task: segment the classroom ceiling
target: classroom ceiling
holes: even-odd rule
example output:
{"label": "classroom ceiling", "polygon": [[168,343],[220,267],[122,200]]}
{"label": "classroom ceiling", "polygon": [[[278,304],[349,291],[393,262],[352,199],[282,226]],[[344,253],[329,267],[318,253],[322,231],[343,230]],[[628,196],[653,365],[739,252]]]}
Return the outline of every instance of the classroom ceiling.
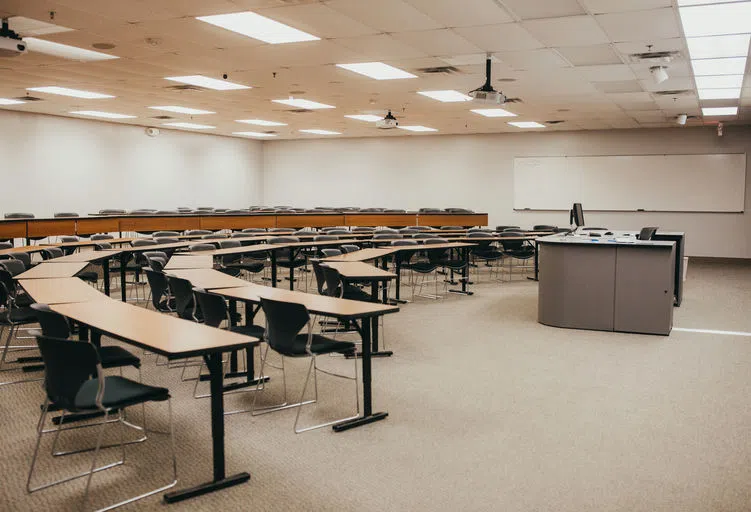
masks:
{"label": "classroom ceiling", "polygon": [[[747,124],[751,122],[751,69],[747,63],[740,100],[700,100],[676,0],[133,0],[114,2],[95,0],[0,0],[0,15],[23,35],[92,50],[105,43],[115,47],[102,51],[119,59],[83,62],[32,52],[14,58],[0,58],[0,98],[19,98],[29,94],[42,100],[0,108],[74,117],[71,111],[96,110],[137,116],[115,122],[168,129],[166,122],[190,122],[216,127],[202,131],[230,136],[237,131],[275,132],[279,139],[315,138],[323,135],[301,133],[300,129],[320,129],[341,132],[340,137],[389,136],[421,136],[405,130],[380,130],[372,123],[343,117],[355,114],[383,115],[390,108],[402,125],[420,125],[437,129],[439,134],[520,132],[507,121],[536,121],[546,126],[539,131],[671,127],[680,113],[689,115],[686,126],[708,124]],[[195,19],[199,17],[249,10],[316,36],[321,40],[281,44],[268,44]],[[453,90],[465,93],[484,84],[484,57],[492,53],[493,86],[518,101],[502,106],[518,117],[486,118],[469,110],[490,107],[472,102],[443,103],[416,93],[420,91]],[[335,64],[380,61],[418,76],[410,80],[377,80],[340,68]],[[200,75],[221,79],[225,73],[230,81],[253,87],[240,90],[182,90],[165,76]],[[28,91],[29,87],[62,86],[116,96],[108,99],[81,99]],[[327,103],[337,108],[305,111],[270,101],[292,97]],[[669,63],[642,62],[631,55],[651,51],[677,52]],[[740,106],[737,117],[702,117],[701,107]],[[148,109],[167,104],[216,112],[208,115],[189,115]],[[657,85],[649,71],[655,65],[665,65],[670,78]],[[238,123],[238,119],[263,119],[287,124],[270,128]]]}

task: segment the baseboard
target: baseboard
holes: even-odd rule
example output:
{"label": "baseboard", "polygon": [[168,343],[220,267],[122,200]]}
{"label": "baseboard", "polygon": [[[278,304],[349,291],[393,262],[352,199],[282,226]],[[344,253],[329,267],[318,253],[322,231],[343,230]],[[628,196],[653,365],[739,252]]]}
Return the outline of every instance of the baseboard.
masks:
{"label": "baseboard", "polygon": [[689,256],[689,266],[693,263],[706,263],[738,265],[751,265],[751,258],[737,258],[715,257],[699,257]]}

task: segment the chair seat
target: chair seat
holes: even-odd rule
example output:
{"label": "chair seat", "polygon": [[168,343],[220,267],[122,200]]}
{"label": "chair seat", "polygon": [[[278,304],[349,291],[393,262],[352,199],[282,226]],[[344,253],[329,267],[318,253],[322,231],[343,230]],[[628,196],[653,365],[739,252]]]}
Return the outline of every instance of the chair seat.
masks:
{"label": "chair seat", "polygon": [[345,285],[344,292],[342,298],[351,300],[355,300],[365,302],[374,302],[371,295],[364,290],[355,286],[351,285]]}
{"label": "chair seat", "polygon": [[24,307],[20,308],[13,308],[9,316],[8,311],[0,311],[0,324],[6,324],[10,322],[18,324],[35,323],[36,321],[36,316],[33,310],[29,308]]}
{"label": "chair seat", "polygon": [[429,273],[435,271],[437,268],[437,264],[430,262],[424,262],[420,262],[410,263],[402,266],[405,268],[407,268],[419,273]]}
{"label": "chair seat", "polygon": [[225,265],[225,268],[236,268],[241,270],[245,270],[252,273],[259,273],[263,271],[265,266],[262,262],[243,262],[239,263],[232,263]]}
{"label": "chair seat", "polygon": [[98,280],[98,276],[97,272],[92,271],[89,271],[85,272],[79,272],[76,276],[84,281],[89,282],[96,283]]}
{"label": "chair seat", "polygon": [[474,256],[481,259],[490,260],[501,259],[503,256],[503,252],[497,250],[490,249],[486,250],[480,250],[473,252]]}
{"label": "chair seat", "polygon": [[534,248],[530,247],[523,248],[504,251],[509,255],[515,258],[522,259],[526,259],[534,256]]}
{"label": "chair seat", "polygon": [[[265,334],[265,330],[263,327],[256,325],[243,326],[237,325],[239,326],[234,326],[229,329],[231,332],[238,333],[243,335],[252,336],[257,338],[262,339]],[[261,343],[260,341],[256,342],[251,343],[253,344]]]}
{"label": "chair seat", "polygon": [[[165,388],[146,385],[118,376],[107,376],[105,380],[105,387],[102,402],[103,406],[109,408],[121,408],[149,401],[164,401],[170,398],[169,390]],[[96,397],[99,384],[98,379],[92,379],[85,382],[81,387],[75,397],[75,407],[80,410],[96,409]]]}
{"label": "chair seat", "polygon": [[287,258],[277,258],[276,263],[279,266],[285,268],[296,268],[304,266],[306,263],[306,258],[295,258],[294,260],[290,260]]}
{"label": "chair seat", "polygon": [[[311,348],[311,352],[318,355],[322,354],[335,353],[347,354],[355,351],[355,344],[351,342],[339,341],[320,335],[314,333]],[[295,339],[294,347],[289,351],[282,354],[290,357],[303,357],[308,356],[306,349],[308,334],[298,334]]]}
{"label": "chair seat", "polygon": [[459,270],[463,269],[466,265],[465,261],[463,260],[448,259],[441,261],[442,265],[451,270]]}
{"label": "chair seat", "polygon": [[162,299],[159,303],[156,309],[161,312],[174,312],[176,307],[174,298],[167,299]]}
{"label": "chair seat", "polygon": [[103,346],[98,349],[103,369],[104,368],[113,368],[125,366],[133,366],[139,369],[140,365],[140,359],[124,348],[117,346]]}
{"label": "chair seat", "polygon": [[233,277],[237,277],[241,274],[241,269],[233,267],[222,267],[218,269],[218,271],[223,273],[229,275]]}
{"label": "chair seat", "polygon": [[15,302],[18,307],[27,307],[36,302],[27,294],[25,293],[18,293],[15,298]]}

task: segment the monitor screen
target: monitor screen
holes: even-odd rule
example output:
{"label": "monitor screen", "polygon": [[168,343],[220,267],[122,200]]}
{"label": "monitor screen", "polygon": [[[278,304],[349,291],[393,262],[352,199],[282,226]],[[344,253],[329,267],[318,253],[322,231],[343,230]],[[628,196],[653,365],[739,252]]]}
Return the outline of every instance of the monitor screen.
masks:
{"label": "monitor screen", "polygon": [[574,203],[570,213],[570,223],[574,224],[578,227],[584,226],[584,218],[583,211],[581,203]]}

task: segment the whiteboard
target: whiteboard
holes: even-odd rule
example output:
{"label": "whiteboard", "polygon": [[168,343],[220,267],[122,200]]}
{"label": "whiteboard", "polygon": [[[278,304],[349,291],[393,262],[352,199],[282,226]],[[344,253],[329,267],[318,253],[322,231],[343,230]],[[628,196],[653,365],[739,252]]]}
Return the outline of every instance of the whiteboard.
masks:
{"label": "whiteboard", "polygon": [[746,154],[678,155],[586,156],[556,157],[518,157],[514,159],[514,210],[568,210],[574,202],[581,202],[586,210],[700,212],[743,212],[745,200]]}

